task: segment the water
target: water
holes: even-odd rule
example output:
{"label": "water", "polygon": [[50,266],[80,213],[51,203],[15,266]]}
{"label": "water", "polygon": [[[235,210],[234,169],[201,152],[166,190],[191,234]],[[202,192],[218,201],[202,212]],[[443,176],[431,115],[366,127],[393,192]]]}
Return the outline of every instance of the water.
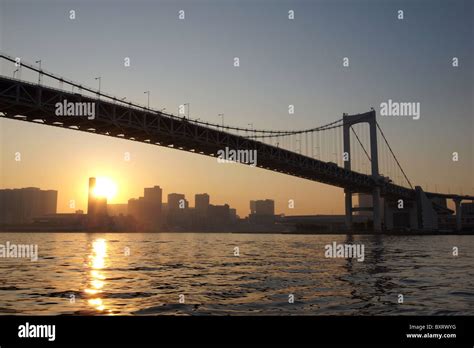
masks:
{"label": "water", "polygon": [[[163,234],[63,233],[0,233],[0,243],[37,244],[39,257],[36,262],[23,258],[0,258],[0,314],[58,315],[63,314],[88,315],[350,315],[474,315],[474,236],[373,236],[313,235],[170,233]],[[324,257],[324,245],[333,243],[363,243],[365,247],[365,261],[359,262],[355,259],[333,259]],[[452,256],[453,245],[459,248],[459,257]],[[295,303],[289,303],[289,294],[294,294]],[[398,304],[399,293],[403,295],[404,303]],[[239,248],[240,256],[234,256],[235,247]]]}

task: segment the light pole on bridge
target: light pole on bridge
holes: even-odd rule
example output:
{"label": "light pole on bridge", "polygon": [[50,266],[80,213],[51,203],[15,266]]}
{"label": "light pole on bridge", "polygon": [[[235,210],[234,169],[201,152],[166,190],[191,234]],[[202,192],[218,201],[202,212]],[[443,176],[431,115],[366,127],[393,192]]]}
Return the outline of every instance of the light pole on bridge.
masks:
{"label": "light pole on bridge", "polygon": [[41,66],[42,60],[38,60],[34,62],[37,64],[39,64],[39,71],[38,84],[41,84],[42,64]]}
{"label": "light pole on bridge", "polygon": [[187,106],[188,120],[190,117],[190,103],[189,102],[184,104],[183,105]]}
{"label": "light pole on bridge", "polygon": [[248,123],[248,126],[251,128],[248,130],[252,131],[253,129],[253,123]]}
{"label": "light pole on bridge", "polygon": [[224,113],[219,113],[218,116],[222,118],[222,127],[224,127]]}
{"label": "light pole on bridge", "polygon": [[147,109],[151,108],[150,107],[150,91],[145,91],[144,94],[147,94]]}
{"label": "light pole on bridge", "polygon": [[97,77],[94,79],[99,81],[99,85],[98,92],[99,98],[100,100],[101,85],[101,79],[102,77],[100,76],[98,77]]}

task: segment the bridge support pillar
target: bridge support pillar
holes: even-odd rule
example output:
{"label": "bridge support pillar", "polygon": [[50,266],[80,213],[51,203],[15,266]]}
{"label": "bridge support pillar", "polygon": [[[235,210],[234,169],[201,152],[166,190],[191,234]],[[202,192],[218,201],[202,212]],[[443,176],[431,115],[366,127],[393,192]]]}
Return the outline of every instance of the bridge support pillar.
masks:
{"label": "bridge support pillar", "polygon": [[381,212],[380,193],[380,187],[376,186],[373,190],[372,194],[373,206],[373,225],[374,231],[378,232],[382,230],[382,216]]}
{"label": "bridge support pillar", "polygon": [[[371,175],[374,180],[375,186],[372,190],[373,204],[373,219],[374,231],[382,231],[382,219],[380,193],[380,187],[376,185],[379,180],[378,155],[377,142],[377,131],[376,114],[374,110],[368,112],[368,113],[350,116],[346,114],[343,115],[343,147],[348,159],[344,163],[344,169],[351,170],[350,127],[359,123],[369,123],[370,141],[370,147]],[[352,227],[352,198],[345,190],[346,194],[345,202],[346,212],[346,225]]]}
{"label": "bridge support pillar", "polygon": [[348,189],[344,189],[345,195],[345,221],[346,227],[348,231],[352,231],[353,226],[352,221],[352,192]]}
{"label": "bridge support pillar", "polygon": [[461,199],[453,199],[455,204],[456,222],[456,231],[461,231],[462,227],[462,222],[461,203]]}

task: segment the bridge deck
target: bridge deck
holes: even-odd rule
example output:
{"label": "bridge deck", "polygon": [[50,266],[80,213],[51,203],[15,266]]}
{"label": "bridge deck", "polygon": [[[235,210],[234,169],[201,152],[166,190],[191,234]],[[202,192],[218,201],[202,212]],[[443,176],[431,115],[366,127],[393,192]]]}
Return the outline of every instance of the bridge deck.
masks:
{"label": "bridge deck", "polygon": [[[188,120],[156,111],[129,106],[117,100],[95,98],[10,78],[0,76],[0,112],[8,118],[30,122],[38,122],[42,124],[148,143],[215,157],[218,151],[226,147],[236,150],[257,150],[257,166],[266,169],[359,192],[370,193],[375,185],[381,186],[381,195],[408,198],[414,196],[414,190],[381,181],[377,181],[370,176],[349,170],[290,151],[241,136],[194,123]],[[96,118],[90,120],[86,117],[70,116],[55,116],[55,103],[62,103],[66,98],[68,102],[93,102],[96,106]]]}

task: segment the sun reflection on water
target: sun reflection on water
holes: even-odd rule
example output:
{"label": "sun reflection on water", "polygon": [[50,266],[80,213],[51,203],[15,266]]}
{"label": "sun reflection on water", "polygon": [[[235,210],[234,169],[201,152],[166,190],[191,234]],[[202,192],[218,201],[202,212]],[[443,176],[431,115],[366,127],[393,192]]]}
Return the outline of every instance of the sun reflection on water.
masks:
{"label": "sun reflection on water", "polygon": [[107,256],[107,243],[105,239],[95,239],[92,244],[92,251],[89,257],[90,276],[89,287],[84,290],[86,294],[91,295],[91,298],[88,299],[88,304],[98,311],[103,312],[107,310],[100,296],[100,294],[105,284],[105,277],[101,270],[105,268],[105,263]]}

